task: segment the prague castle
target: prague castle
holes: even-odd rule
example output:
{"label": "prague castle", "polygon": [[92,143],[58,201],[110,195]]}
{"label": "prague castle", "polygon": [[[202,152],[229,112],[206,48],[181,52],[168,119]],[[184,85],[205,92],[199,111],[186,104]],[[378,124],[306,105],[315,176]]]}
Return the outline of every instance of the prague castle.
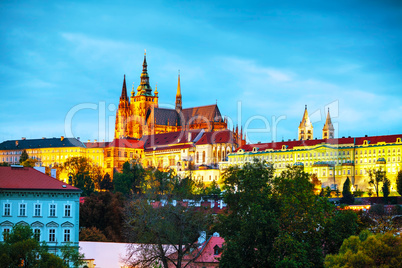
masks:
{"label": "prague castle", "polygon": [[[193,176],[207,183],[218,180],[224,169],[231,165],[241,165],[256,158],[273,163],[277,175],[289,165],[303,166],[306,172],[316,174],[323,187],[340,188],[348,176],[356,189],[368,190],[368,170],[379,169],[385,170],[394,190],[397,172],[402,169],[401,155],[402,143],[402,134],[396,135],[335,138],[335,130],[328,110],[320,139],[314,137],[313,125],[310,121],[306,105],[297,133],[298,139],[268,143],[246,144],[242,129],[237,128],[228,129],[227,121],[221,114],[217,104],[184,109],[179,74],[174,109],[160,108],[158,102],[158,90],[153,91],[150,85],[146,55],[144,55],[140,84],[128,97],[125,75],[123,82],[116,118],[114,139],[110,142],[83,142],[75,138],[52,138],[12,140],[0,143],[0,162],[6,162],[10,164],[17,164],[23,150],[27,151],[29,157],[38,160],[37,165],[52,167],[63,164],[69,157],[82,156],[90,158],[94,164],[102,167],[104,171],[112,176],[114,172],[121,170],[123,163],[135,158],[145,167],[153,167],[163,169],[172,168],[180,175],[185,175],[191,168]],[[67,181],[67,174],[61,173],[59,178]]]}

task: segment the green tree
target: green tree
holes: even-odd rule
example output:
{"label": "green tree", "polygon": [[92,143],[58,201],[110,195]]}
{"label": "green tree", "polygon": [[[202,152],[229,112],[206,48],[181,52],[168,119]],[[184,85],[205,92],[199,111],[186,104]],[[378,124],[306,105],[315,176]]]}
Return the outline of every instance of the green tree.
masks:
{"label": "green tree", "polygon": [[213,180],[213,182],[205,188],[205,194],[208,195],[214,195],[219,196],[221,194],[221,190],[217,182],[215,181],[217,180]]}
{"label": "green tree", "polygon": [[386,177],[388,176],[384,176],[383,180],[382,193],[383,191],[384,201],[386,203],[388,203],[388,197],[390,193],[390,180]]}
{"label": "green tree", "polygon": [[341,203],[346,204],[353,204],[354,202],[354,197],[351,191],[351,182],[348,176],[343,185],[342,196]]}
{"label": "green tree", "polygon": [[334,267],[402,267],[402,235],[395,235],[391,233],[373,235],[367,231],[363,231],[359,236],[352,236],[344,241],[339,251],[339,254],[333,255],[327,255],[325,259],[324,266],[329,268]]}
{"label": "green tree", "polygon": [[83,261],[84,258],[84,254],[80,253],[78,248],[71,245],[71,243],[67,243],[61,247],[61,253],[63,262],[73,266],[74,268],[78,268],[79,267],[86,262]]}
{"label": "green tree", "polygon": [[73,177],[72,181],[72,185],[82,190],[82,196],[88,196],[92,193],[93,193],[95,189],[95,185],[93,180],[92,179],[89,175],[90,174],[79,174]]}
{"label": "green tree", "polygon": [[106,173],[103,177],[99,184],[99,186],[100,190],[104,190],[111,191],[114,189],[113,183],[110,177],[109,173]]}
{"label": "green tree", "polygon": [[276,215],[275,207],[271,199],[267,198],[272,194],[273,170],[272,166],[264,162],[256,161],[252,163],[245,163],[242,167],[238,166],[231,166],[222,174],[223,188],[223,198],[228,206],[228,212],[219,216],[218,231],[225,240],[226,245],[221,257],[220,264],[221,267],[271,267],[270,255],[273,249],[274,242],[279,233],[279,222]]}
{"label": "green tree", "polygon": [[377,197],[379,196],[379,191],[380,183],[383,182],[386,172],[380,169],[378,170],[369,170],[369,184],[375,189]]}
{"label": "green tree", "polygon": [[9,166],[9,163],[7,162],[0,162],[0,166]]}
{"label": "green tree", "polygon": [[122,192],[125,196],[140,195],[142,194],[142,190],[141,186],[143,182],[146,175],[146,172],[137,160],[132,160],[129,162],[124,162],[123,167],[122,173],[117,172],[114,175],[113,183],[115,192]]}
{"label": "green tree", "polygon": [[402,196],[402,170],[400,170],[397,175],[396,181],[396,185],[397,191],[399,194],[400,195]]}
{"label": "green tree", "polygon": [[324,238],[324,248],[325,254],[336,254],[341,246],[344,240],[348,238],[352,235],[356,235],[359,231],[358,218],[357,214],[353,211],[349,210],[334,210],[333,214],[330,218],[325,227]]}
{"label": "green tree", "polygon": [[29,157],[25,149],[23,149],[23,150],[20,157],[19,162],[21,163],[27,160]]}
{"label": "green tree", "polygon": [[[222,254],[220,267],[323,267],[323,257],[326,252],[336,252],[344,239],[357,232],[357,216],[351,212],[337,212],[327,198],[314,195],[314,185],[310,181],[310,175],[304,171],[302,167],[289,167],[277,177],[273,178],[273,170],[271,166],[263,162],[256,160],[252,163],[246,163],[242,167],[234,166],[227,169],[223,176],[223,197],[228,206],[227,213],[219,216],[219,222],[216,227],[225,240],[225,249]],[[339,228],[339,224],[346,225]]]}
{"label": "green tree", "polygon": [[90,241],[107,242],[109,241],[103,233],[102,231],[95,227],[91,227],[89,228],[82,228],[79,235],[79,240],[82,241]]}
{"label": "green tree", "polygon": [[26,159],[25,161],[21,162],[21,165],[25,167],[35,167],[35,166],[38,161],[38,160],[30,158]]}
{"label": "green tree", "polygon": [[124,196],[120,193],[112,193],[107,191],[107,192],[94,193],[84,199],[84,202],[80,204],[80,228],[90,228],[95,227],[103,233],[109,241],[118,242],[124,242],[123,233],[123,216],[125,201]]}
{"label": "green tree", "polygon": [[154,207],[144,199],[137,199],[128,205],[125,213],[126,217],[125,224],[127,228],[127,239],[133,243],[142,243],[129,248],[128,256],[136,256],[136,258],[125,260],[133,267],[153,267],[156,263],[165,268],[172,267],[184,267],[192,262],[199,255],[192,255],[193,250],[196,250],[200,245],[196,242],[202,231],[207,231],[209,225],[211,224],[212,218],[210,213],[190,206],[183,206],[179,203],[175,206],[168,203],[163,206]]}
{"label": "green tree", "polygon": [[[0,267],[21,267],[22,264],[25,267],[66,267],[62,259],[48,252],[46,245],[41,245],[34,237],[33,231],[29,226],[19,225],[15,225],[9,234],[5,236],[5,241],[0,244]],[[37,258],[38,254],[41,258]]]}

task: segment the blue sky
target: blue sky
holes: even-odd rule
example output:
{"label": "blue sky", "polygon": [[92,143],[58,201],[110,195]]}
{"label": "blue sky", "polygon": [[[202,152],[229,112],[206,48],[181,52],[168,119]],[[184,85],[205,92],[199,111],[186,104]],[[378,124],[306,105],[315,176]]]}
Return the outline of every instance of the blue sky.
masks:
{"label": "blue sky", "polygon": [[221,113],[248,129],[249,142],[266,141],[297,138],[297,129],[306,104],[314,126],[314,136],[320,138],[327,108],[330,109],[337,136],[402,134],[402,1],[199,1],[64,1],[0,1],[0,86],[1,94],[0,117],[0,141],[11,139],[72,136],[88,139],[109,140],[113,138],[115,111],[121,91],[123,75],[126,74],[128,87],[139,85],[144,49],[147,50],[148,69],[152,88],[157,82],[161,106],[168,107],[174,104],[178,72],[180,68],[183,99],[183,108],[218,103]]}

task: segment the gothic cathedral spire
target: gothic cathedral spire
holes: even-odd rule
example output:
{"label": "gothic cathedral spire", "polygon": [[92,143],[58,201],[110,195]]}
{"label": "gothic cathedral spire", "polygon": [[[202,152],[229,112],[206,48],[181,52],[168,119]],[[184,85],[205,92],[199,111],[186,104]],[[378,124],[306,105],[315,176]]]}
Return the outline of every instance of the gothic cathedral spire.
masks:
{"label": "gothic cathedral spire", "polygon": [[302,121],[301,121],[299,126],[298,129],[298,139],[301,140],[309,140],[313,139],[313,126],[309,118],[307,109],[307,105],[305,105],[305,109]]}
{"label": "gothic cathedral spire", "polygon": [[115,130],[115,139],[116,139],[129,136],[129,130],[130,128],[129,123],[129,119],[131,115],[130,104],[129,99],[127,93],[125,74],[124,77],[121,96],[120,99],[118,109],[116,113]]}
{"label": "gothic cathedral spire", "polygon": [[143,69],[140,77],[141,79],[140,85],[138,86],[137,91],[137,95],[141,95],[150,96],[152,95],[152,89],[149,83],[149,77],[147,72],[147,68],[146,53],[144,53]]}
{"label": "gothic cathedral spire", "polygon": [[328,111],[325,124],[322,131],[323,131],[322,138],[325,139],[333,139],[334,137],[334,128],[331,119],[329,111],[329,107],[328,110]]}
{"label": "gothic cathedral spire", "polygon": [[176,111],[178,111],[178,112],[182,110],[182,97],[181,93],[180,76],[180,72],[179,70],[178,79],[178,83],[176,96],[176,100],[175,107]]}

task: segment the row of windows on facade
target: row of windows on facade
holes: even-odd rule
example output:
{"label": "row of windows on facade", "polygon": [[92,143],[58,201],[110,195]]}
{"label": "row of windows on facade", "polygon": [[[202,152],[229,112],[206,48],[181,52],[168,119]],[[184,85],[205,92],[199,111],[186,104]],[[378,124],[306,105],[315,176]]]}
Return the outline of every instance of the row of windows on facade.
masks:
{"label": "row of windows on facade", "polygon": [[[34,203],[36,204],[33,204],[33,217],[42,217],[42,204],[38,203]],[[25,203],[20,203],[18,209],[18,216],[21,217],[27,217],[27,204]],[[10,203],[4,203],[3,212],[3,216],[12,216],[12,204]],[[49,204],[49,212],[48,217],[57,217],[57,205],[52,203],[53,204]],[[72,213],[72,205],[70,204],[65,204],[64,207],[64,212],[63,216],[66,217],[71,217]]]}
{"label": "row of windows on facade", "polygon": [[[125,152],[121,151],[118,151],[117,156],[119,157],[123,157],[121,156],[125,155],[123,156],[127,158],[128,156],[128,152],[124,151]],[[138,156],[138,152],[136,151],[134,152],[130,152],[129,156],[131,157],[129,158],[133,158],[134,156],[134,154]],[[107,157],[111,157],[111,151],[107,151]]]}
{"label": "row of windows on facade", "polygon": [[[56,229],[52,228],[51,228],[49,229],[48,230],[48,242],[57,242],[56,239]],[[63,232],[63,242],[71,242],[71,230],[69,229],[64,229]],[[41,230],[37,228],[34,228],[33,233],[34,231],[34,237],[38,242],[42,241],[41,236]],[[11,231],[10,228],[4,228],[3,231],[3,241],[6,240],[6,239],[10,232]]]}
{"label": "row of windows on facade", "polygon": [[[343,151],[344,152],[335,152],[311,153],[307,153],[297,154],[297,155],[298,160],[301,156],[302,159],[305,155],[306,158],[310,157],[314,157],[335,156],[350,155],[350,153],[348,150],[347,152]],[[285,154],[283,155],[275,156],[275,158],[271,155],[272,156],[266,156],[266,160],[267,159],[269,158],[270,160],[277,159],[285,159],[285,158],[289,159],[293,158],[293,154]],[[371,150],[368,150],[368,154],[371,154]],[[358,157],[358,151],[356,151],[356,157]],[[375,155],[375,151],[373,149],[373,156]],[[398,149],[398,154],[400,154],[400,149]],[[365,149],[364,154],[367,154],[367,150],[366,151]],[[379,150],[378,154],[381,154],[381,150]],[[383,155],[384,153],[384,148],[382,151]],[[362,152],[364,151],[360,151],[360,154],[364,153]],[[395,149],[394,148],[393,153],[395,153]],[[390,153],[390,150],[388,150],[388,153]]]}

